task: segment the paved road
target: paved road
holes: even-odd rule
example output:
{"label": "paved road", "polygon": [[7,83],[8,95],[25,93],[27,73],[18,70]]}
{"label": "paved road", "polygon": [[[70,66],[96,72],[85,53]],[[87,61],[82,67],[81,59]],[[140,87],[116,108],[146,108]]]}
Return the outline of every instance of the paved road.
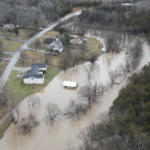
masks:
{"label": "paved road", "polygon": [[16,53],[14,52],[2,52],[5,54],[14,55]]}
{"label": "paved road", "polygon": [[[43,50],[36,49],[36,53],[37,52],[48,54],[52,54],[53,53]],[[25,49],[28,50],[35,51],[35,49],[31,48],[30,49],[29,47]]]}
{"label": "paved road", "polygon": [[20,54],[24,52],[33,41],[41,36],[47,32],[53,29],[54,27],[63,22],[74,16],[78,15],[82,12],[81,11],[77,11],[77,12],[72,13],[60,19],[55,23],[46,28],[42,31],[27,41],[22,45],[20,49],[19,48],[17,52],[16,52],[7,66],[1,77],[0,81],[1,81],[0,85],[0,89],[2,89],[6,83],[8,79],[10,74],[17,62],[20,57]]}

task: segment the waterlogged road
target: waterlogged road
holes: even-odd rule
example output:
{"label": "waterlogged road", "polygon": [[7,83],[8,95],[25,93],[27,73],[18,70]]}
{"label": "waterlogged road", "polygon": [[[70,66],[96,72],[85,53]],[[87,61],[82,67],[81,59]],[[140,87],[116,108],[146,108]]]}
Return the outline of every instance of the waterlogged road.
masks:
{"label": "waterlogged road", "polygon": [[0,86],[1,91],[2,89],[5,85],[8,79],[10,74],[17,62],[20,57],[20,54],[24,52],[33,41],[41,36],[47,32],[51,30],[58,25],[63,22],[74,16],[78,15],[82,12],[81,11],[77,11],[77,12],[72,13],[60,19],[55,23],[46,28],[42,31],[27,41],[22,45],[20,49],[19,48],[17,52],[16,52],[7,66],[1,77],[0,82],[1,80]]}

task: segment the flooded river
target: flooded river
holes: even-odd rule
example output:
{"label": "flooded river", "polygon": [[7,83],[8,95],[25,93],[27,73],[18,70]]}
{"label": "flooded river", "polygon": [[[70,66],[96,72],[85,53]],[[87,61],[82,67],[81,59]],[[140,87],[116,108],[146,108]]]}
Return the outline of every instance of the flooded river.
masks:
{"label": "flooded river", "polygon": [[[19,135],[17,129],[17,125],[12,124],[5,133],[4,137],[0,141],[0,150],[60,150],[64,150],[68,149],[68,145],[76,148],[81,145],[81,141],[77,138],[81,130],[86,128],[91,122],[97,121],[98,114],[103,112],[107,112],[112,104],[114,99],[118,96],[119,91],[122,87],[126,85],[126,79],[119,85],[115,85],[104,93],[99,99],[97,103],[92,105],[92,107],[86,114],[86,115],[81,117],[80,120],[76,120],[70,119],[63,115],[55,121],[53,125],[46,124],[44,120],[45,112],[45,108],[48,102],[52,102],[56,104],[64,111],[68,103],[71,98],[76,98],[78,90],[81,86],[88,85],[87,75],[84,69],[83,65],[79,65],[75,69],[71,68],[64,72],[62,71],[58,76],[53,79],[45,89],[44,93],[37,93],[41,100],[41,105],[30,110],[36,115],[40,123],[40,125],[35,128],[32,132],[26,135]],[[95,72],[97,72],[97,82],[105,84],[109,82],[108,71],[113,70],[121,63],[123,63],[126,55],[125,52],[123,52],[114,55],[110,54],[104,54],[99,57],[95,65]],[[74,81],[80,83],[77,90],[69,90],[63,88],[62,84],[64,80]],[[144,66],[145,64],[149,62],[150,51],[148,46],[145,42],[144,47],[144,55],[139,66],[138,70]],[[29,110],[28,107],[27,98],[20,104],[20,114],[23,115],[28,114]],[[83,64],[88,67],[89,63],[88,63]],[[110,66],[108,63],[108,59],[110,59]]]}

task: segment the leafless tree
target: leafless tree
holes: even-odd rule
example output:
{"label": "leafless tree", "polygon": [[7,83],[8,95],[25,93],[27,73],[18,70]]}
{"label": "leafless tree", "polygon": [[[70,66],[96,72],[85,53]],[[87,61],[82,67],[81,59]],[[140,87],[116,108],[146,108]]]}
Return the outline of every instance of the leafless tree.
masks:
{"label": "leafless tree", "polygon": [[33,108],[35,105],[40,105],[40,97],[36,96],[38,95],[33,94],[32,96],[31,94],[28,98],[29,104],[30,106],[30,103]]}
{"label": "leafless tree", "polygon": [[108,34],[107,34],[105,39],[105,43],[107,51],[108,52],[114,52],[119,53],[120,51],[120,43],[121,45],[120,37],[121,39],[120,35],[121,34],[119,34],[112,32]]}
{"label": "leafless tree", "polygon": [[98,54],[96,53],[92,53],[90,56],[89,60],[92,64],[93,65],[94,65],[96,60],[97,60]]}
{"label": "leafless tree", "polygon": [[49,123],[53,124],[54,120],[59,117],[60,114],[62,113],[58,106],[59,105],[57,105],[53,103],[48,103],[46,107],[46,112],[45,121],[47,122],[51,122]]}
{"label": "leafless tree", "polygon": [[133,70],[137,68],[138,64],[139,64],[141,59],[143,55],[143,41],[140,39],[136,39],[133,44],[134,45],[130,47],[130,50],[128,55],[132,69]]}
{"label": "leafless tree", "polygon": [[73,116],[74,118],[74,116],[78,118],[79,119],[81,114],[83,114],[85,110],[85,107],[84,109],[85,106],[82,106],[84,105],[80,103],[76,100],[75,99],[71,99],[68,106],[67,105],[66,111],[67,115],[68,115],[72,117]]}
{"label": "leafless tree", "polygon": [[88,102],[89,107],[91,107],[91,105],[94,99],[93,91],[91,87],[92,86],[84,86],[80,88],[77,94],[78,94],[78,96],[80,100],[84,100]]}
{"label": "leafless tree", "polygon": [[65,71],[70,65],[70,59],[71,57],[69,49],[66,54],[67,55],[62,55],[60,60],[59,63],[59,68],[64,70]]}
{"label": "leafless tree", "polygon": [[49,65],[52,65],[52,60],[51,62],[52,56],[51,54],[46,54],[45,52],[45,63]]}
{"label": "leafless tree", "polygon": [[40,40],[38,39],[36,39],[34,43],[34,44],[35,52],[36,50],[41,44]]}
{"label": "leafless tree", "polygon": [[99,97],[101,93],[100,91],[100,87],[97,81],[96,80],[93,84],[92,82],[90,83],[93,94],[93,102],[97,100]]}
{"label": "leafless tree", "polygon": [[109,74],[108,72],[111,82],[111,87],[115,82],[115,72],[113,71],[109,71]]}
{"label": "leafless tree", "polygon": [[75,67],[79,61],[79,57],[77,52],[76,54],[71,56],[71,63],[72,67]]}
{"label": "leafless tree", "polygon": [[78,48],[80,52],[81,58],[82,62],[83,61],[87,52],[89,51],[87,45],[84,43],[83,43],[79,45]]}
{"label": "leafless tree", "polygon": [[32,114],[27,115],[29,116],[22,117],[18,125],[18,127],[19,133],[23,134],[27,134],[28,133],[34,128],[38,125],[39,125],[39,122],[37,120],[35,115],[31,113]]}
{"label": "leafless tree", "polygon": [[91,82],[92,75],[93,69],[93,67],[90,63],[89,66],[87,66],[83,65],[85,72],[86,72],[88,81]]}

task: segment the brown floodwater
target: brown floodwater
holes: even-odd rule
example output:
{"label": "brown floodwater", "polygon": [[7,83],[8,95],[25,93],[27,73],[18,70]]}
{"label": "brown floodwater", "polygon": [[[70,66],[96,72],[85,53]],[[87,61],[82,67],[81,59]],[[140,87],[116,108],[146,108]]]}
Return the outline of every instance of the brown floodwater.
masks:
{"label": "brown floodwater", "polygon": [[[88,85],[87,75],[84,69],[83,65],[78,65],[75,69],[71,68],[64,72],[63,71],[49,83],[49,84],[42,92],[35,94],[40,97],[41,101],[41,105],[34,108],[28,108],[27,98],[23,100],[20,106],[20,116],[24,116],[30,111],[34,113],[37,117],[40,123],[40,125],[35,128],[32,132],[26,135],[22,135],[18,134],[17,125],[12,124],[7,130],[4,135],[4,136],[0,141],[0,150],[51,150],[49,149],[56,150],[66,150],[68,147],[70,145],[75,148],[80,146],[81,142],[78,137],[81,130],[85,129],[90,123],[98,121],[97,117],[99,113],[108,112],[110,107],[113,103],[114,99],[118,96],[119,91],[122,87],[126,85],[126,79],[119,85],[115,85],[107,91],[101,96],[99,98],[98,102],[92,105],[92,108],[84,115],[79,120],[75,119],[71,119],[63,115],[56,119],[53,125],[48,124],[44,121],[46,105],[50,102],[57,104],[60,108],[64,111],[70,99],[77,98],[77,92],[81,86]],[[119,64],[124,62],[125,56],[125,51],[120,53],[115,55],[109,54],[103,54],[98,60],[95,65],[96,65],[93,73],[93,77],[97,76],[96,77],[96,81],[105,85],[109,82],[108,71],[116,69]],[[142,67],[149,62],[149,58],[150,54],[149,48],[147,44],[144,44],[144,54],[140,64],[138,70]],[[68,80],[78,82],[79,84],[77,90],[71,90],[63,88],[62,84],[64,80]],[[108,58],[112,62],[108,66]],[[88,67],[89,63],[83,64]]]}

